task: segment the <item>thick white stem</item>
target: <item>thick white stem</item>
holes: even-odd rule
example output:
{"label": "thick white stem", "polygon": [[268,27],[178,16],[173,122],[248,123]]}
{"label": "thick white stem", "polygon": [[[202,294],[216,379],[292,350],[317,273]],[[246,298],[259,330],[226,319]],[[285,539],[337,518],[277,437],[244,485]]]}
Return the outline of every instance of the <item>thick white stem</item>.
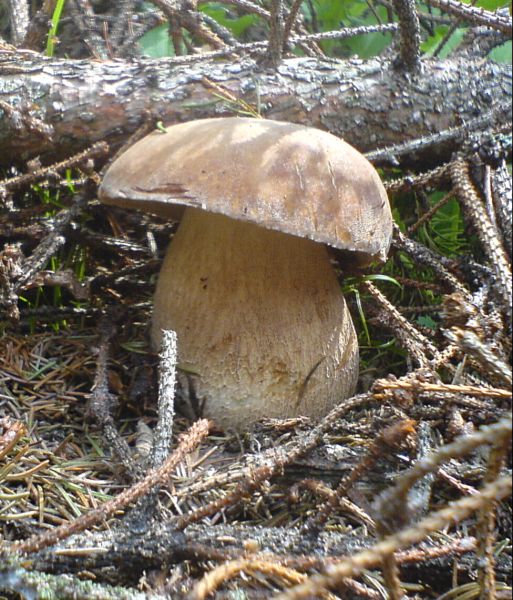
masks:
{"label": "thick white stem", "polygon": [[152,341],[155,348],[159,348],[162,329],[173,329],[178,335],[178,366],[194,374],[198,399],[204,400],[204,415],[213,419],[221,426],[243,429],[261,417],[323,416],[336,404],[353,393],[358,375],[358,347],[353,325],[325,246],[314,242],[195,209],[187,209],[180,226],[168,250],[157,285],[152,330]]}

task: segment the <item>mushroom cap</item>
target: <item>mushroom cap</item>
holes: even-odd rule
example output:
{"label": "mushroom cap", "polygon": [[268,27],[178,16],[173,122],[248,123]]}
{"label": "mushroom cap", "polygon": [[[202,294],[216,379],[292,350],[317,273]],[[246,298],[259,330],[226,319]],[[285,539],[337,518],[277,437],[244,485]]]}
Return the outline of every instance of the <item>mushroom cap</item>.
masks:
{"label": "mushroom cap", "polygon": [[386,191],[375,169],[357,150],[332,134],[313,128],[290,123],[261,119],[230,117],[192,121],[167,127],[166,132],[156,130],[133,145],[108,167],[98,195],[102,202],[126,208],[134,208],[179,220],[185,207],[194,207],[256,224],[265,228],[307,238],[338,248],[356,252],[364,259],[385,259],[392,240],[392,218]]}

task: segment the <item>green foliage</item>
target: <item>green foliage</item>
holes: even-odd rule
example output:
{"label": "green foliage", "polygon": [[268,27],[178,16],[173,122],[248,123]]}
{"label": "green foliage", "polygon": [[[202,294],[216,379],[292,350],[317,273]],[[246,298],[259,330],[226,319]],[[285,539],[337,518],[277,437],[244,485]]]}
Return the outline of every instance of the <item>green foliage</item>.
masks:
{"label": "green foliage", "polygon": [[[350,0],[342,2],[335,0],[305,0],[302,4],[301,8],[307,27],[312,33],[329,31],[347,27],[369,26],[389,22],[390,14],[386,8],[370,0]],[[391,34],[372,33],[343,40],[332,40],[320,42],[321,46],[328,56],[348,57],[355,55],[365,58],[376,56],[389,46],[393,38]],[[200,6],[200,11],[211,17],[228,30],[239,40],[254,26],[268,27],[263,19],[255,14],[238,15],[237,10],[218,2],[207,2]],[[436,55],[441,59],[448,57],[460,44],[467,29],[463,26],[453,30],[449,25],[439,24],[433,20],[431,34],[427,36],[425,31],[421,49],[426,56]],[[163,24],[156,27],[145,34],[139,42],[143,53],[151,58],[160,58],[174,55],[174,50],[171,42],[167,25]],[[511,62],[511,42],[507,42],[490,53],[491,58],[499,62]],[[481,0],[474,5],[493,11],[509,5],[509,0]],[[422,15],[440,15],[445,13],[419,2],[418,7]],[[429,22],[429,16],[425,16],[425,21]]]}
{"label": "green foliage", "polygon": [[[459,27],[454,30],[449,25],[437,24],[434,28],[432,35],[423,40],[421,47],[422,52],[427,56],[431,56],[435,54],[442,60],[450,56],[453,51],[458,48],[467,30],[467,27]],[[505,7],[509,5],[509,0],[481,0],[475,4],[467,0],[463,0],[464,3],[473,5],[477,7],[492,11]],[[494,50],[489,56],[498,62],[511,62],[511,41]],[[424,6],[421,10],[425,13],[429,13],[435,15],[445,14],[439,10],[434,9]]]}
{"label": "green foliage", "polygon": [[214,19],[221,25],[230,31],[236,38],[240,38],[242,34],[244,34],[249,27],[261,20],[260,17],[254,14],[248,14],[238,17],[234,17],[232,13],[228,10],[226,6],[215,2],[212,2],[201,5],[200,10]]}
{"label": "green foliage", "polygon": [[[344,27],[351,27],[375,25],[379,23],[378,18],[383,22],[387,22],[387,10],[381,6],[376,6],[371,9],[366,1],[356,0],[345,2],[336,2],[332,0],[314,0],[311,4],[304,2],[302,7],[305,18],[311,27],[316,23],[320,32],[340,29]],[[321,43],[323,50],[329,55],[345,56],[358,55],[364,58],[375,56],[382,52],[390,43],[392,39],[391,34],[372,33],[344,40],[325,41]]]}
{"label": "green foliage", "polygon": [[506,43],[501,45],[494,49],[492,51],[489,55],[490,58],[495,61],[501,63],[510,63],[512,60],[512,41],[507,41]]}
{"label": "green foliage", "polygon": [[174,49],[169,34],[169,28],[166,24],[162,24],[148,31],[139,41],[142,53],[151,58],[160,58],[174,56]]}
{"label": "green foliage", "polygon": [[[451,258],[455,258],[469,251],[469,243],[464,234],[464,224],[459,203],[454,198],[435,213],[428,223],[420,228],[418,237],[421,242],[438,253]],[[444,194],[440,192],[435,192],[428,198],[432,207]]]}

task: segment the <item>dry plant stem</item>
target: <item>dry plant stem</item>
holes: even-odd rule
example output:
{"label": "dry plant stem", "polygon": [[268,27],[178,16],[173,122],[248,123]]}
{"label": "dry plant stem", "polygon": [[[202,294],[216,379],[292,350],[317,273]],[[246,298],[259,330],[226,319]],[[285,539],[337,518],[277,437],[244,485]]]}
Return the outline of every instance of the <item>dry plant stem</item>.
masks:
{"label": "dry plant stem", "polygon": [[[496,503],[492,500],[480,509],[478,516],[478,556],[480,557],[479,566],[479,575],[478,579],[481,591],[480,596],[480,600],[496,600],[496,594],[495,559],[494,555]],[[500,445],[496,445],[491,448],[485,480],[489,484],[498,477],[505,461],[507,451],[510,443]]]}
{"label": "dry plant stem", "polygon": [[418,381],[413,382],[400,380],[392,381],[385,379],[381,379],[376,381],[373,387],[373,395],[377,400],[381,400],[385,398],[387,392],[396,389],[402,389],[414,391],[416,393],[429,393],[438,392],[452,394],[464,394],[472,396],[481,396],[490,398],[507,399],[511,399],[511,391],[497,388],[479,387],[480,386],[429,383]]}
{"label": "dry plant stem", "polygon": [[407,70],[411,72],[419,72],[421,64],[420,61],[420,24],[415,4],[415,0],[393,0],[393,6],[399,18],[400,26],[400,58],[399,65]]}
{"label": "dry plant stem", "polygon": [[39,536],[35,536],[23,542],[18,542],[12,545],[9,549],[25,554],[34,553],[53,545],[62,540],[72,535],[99,524],[111,517],[119,510],[123,509],[150,491],[157,485],[162,484],[170,475],[181,461],[197,447],[208,434],[209,428],[208,421],[202,419],[193,424],[188,431],[180,436],[178,447],[174,451],[159,468],[151,470],[143,479],[99,507],[86,513],[74,521],[58,527]]}
{"label": "dry plant stem", "polygon": [[241,572],[245,572],[250,575],[257,570],[260,574],[278,577],[288,584],[296,584],[302,582],[306,577],[305,575],[276,563],[256,558],[249,558],[228,562],[223,564],[208,573],[197,583],[188,597],[189,600],[205,600],[209,595],[214,593],[222,584],[231,579],[238,576]]}
{"label": "dry plant stem", "polygon": [[169,453],[171,445],[174,417],[174,404],[176,377],[177,345],[177,337],[175,332],[171,330],[167,330],[162,333],[159,370],[158,413],[158,420],[154,434],[154,443],[151,454],[150,461],[151,468],[157,467],[163,463]]}
{"label": "dry plant stem", "polygon": [[486,10],[481,8],[476,8],[455,0],[427,0],[428,4],[448,13],[456,16],[470,23],[477,25],[482,25],[499,31],[506,34],[511,37],[513,32],[511,19]]}
{"label": "dry plant stem", "polygon": [[378,435],[378,436],[371,444],[364,456],[359,462],[339,484],[336,490],[327,500],[305,524],[303,528],[304,533],[315,537],[324,526],[331,515],[337,508],[341,501],[356,482],[359,481],[364,474],[373,468],[379,458],[388,455],[399,447],[406,437],[414,432],[414,425],[411,420],[406,419],[388,427]]}
{"label": "dry plant stem", "polygon": [[413,526],[388,537],[370,549],[344,559],[337,564],[328,566],[325,573],[312,576],[304,583],[275,597],[275,600],[297,600],[310,598],[341,583],[345,578],[359,575],[363,570],[377,566],[386,556],[390,556],[399,549],[415,544],[426,538],[429,534],[461,521],[480,509],[490,501],[499,501],[511,495],[512,482],[510,477],[506,476],[487,485],[477,495],[464,498],[452,503],[447,507],[434,513]]}
{"label": "dry plant stem", "polygon": [[324,434],[331,429],[336,422],[347,412],[368,402],[371,396],[366,393],[343,401],[337,406],[314,428],[306,435],[302,437],[288,448],[282,449],[273,449],[264,453],[251,465],[244,469],[243,479],[233,491],[218,499],[213,501],[202,507],[181,517],[177,523],[177,529],[184,529],[189,525],[217,512],[223,508],[234,505],[260,487],[263,483],[281,472],[285,466],[297,460],[318,445],[321,441]]}
{"label": "dry plant stem", "polygon": [[99,158],[106,156],[109,150],[108,144],[104,142],[98,142],[81,152],[76,154],[61,162],[53,164],[47,167],[40,168],[33,172],[20,175],[9,179],[0,180],[0,191],[3,189],[11,191],[18,188],[32,184],[45,178],[50,174],[58,172],[69,168],[78,167],[90,159]]}
{"label": "dry plant stem", "polygon": [[508,320],[508,324],[511,329],[512,309],[511,305],[512,299],[511,267],[504,249],[487,214],[484,206],[470,178],[469,165],[464,161],[458,161],[450,168],[455,188],[467,214],[471,219],[487,255],[495,271]]}

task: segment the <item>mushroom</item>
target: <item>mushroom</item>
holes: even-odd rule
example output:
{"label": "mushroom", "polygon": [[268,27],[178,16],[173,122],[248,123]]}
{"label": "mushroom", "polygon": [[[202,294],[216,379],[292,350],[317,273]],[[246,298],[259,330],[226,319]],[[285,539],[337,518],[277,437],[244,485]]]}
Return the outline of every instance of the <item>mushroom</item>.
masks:
{"label": "mushroom", "polygon": [[203,414],[222,426],[243,430],[262,417],[284,418],[303,415],[317,419],[354,392],[358,376],[358,347],[356,334],[326,245],[353,252],[354,260],[385,260],[391,242],[392,220],[387,195],[375,169],[358,151],[330,133],[296,124],[252,118],[220,118],[191,121],[155,131],[133,145],[107,168],[98,197],[105,203],[128,208],[135,208],[182,221],[169,247],[157,282],[151,331],[152,347],[159,349],[163,329],[175,329],[178,339],[178,366],[195,377],[195,393],[203,405]]}

